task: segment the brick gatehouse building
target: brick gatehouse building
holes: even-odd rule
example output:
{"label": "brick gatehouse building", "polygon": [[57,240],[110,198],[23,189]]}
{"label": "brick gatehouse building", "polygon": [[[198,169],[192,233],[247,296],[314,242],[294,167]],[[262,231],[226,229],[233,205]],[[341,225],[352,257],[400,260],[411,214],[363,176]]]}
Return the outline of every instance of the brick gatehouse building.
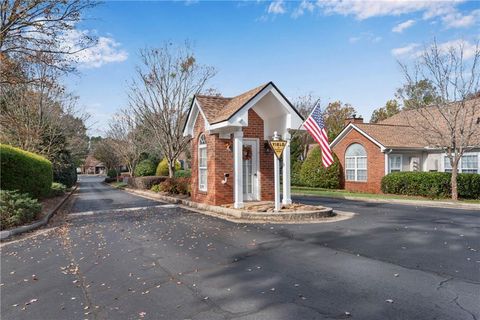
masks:
{"label": "brick gatehouse building", "polygon": [[286,204],[291,203],[290,192],[290,152],[289,145],[291,129],[302,129],[302,118],[292,105],[271,81],[270,82],[232,98],[213,96],[195,95],[189,111],[183,135],[191,137],[192,172],[191,187],[191,197],[193,201],[214,205],[234,204],[237,209],[243,207],[245,201],[274,201],[274,155],[268,144],[275,131],[287,142],[283,158],[283,197],[282,202]]}

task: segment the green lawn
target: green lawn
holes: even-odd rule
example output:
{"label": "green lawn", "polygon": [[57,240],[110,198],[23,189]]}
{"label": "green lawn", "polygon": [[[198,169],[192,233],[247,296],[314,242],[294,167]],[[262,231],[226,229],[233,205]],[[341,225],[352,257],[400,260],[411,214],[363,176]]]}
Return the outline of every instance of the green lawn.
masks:
{"label": "green lawn", "polygon": [[[349,197],[365,198],[376,199],[383,199],[387,200],[389,199],[412,200],[421,200],[448,201],[451,199],[432,199],[421,197],[408,196],[385,194],[376,194],[355,192],[351,192],[343,190],[329,189],[314,188],[306,187],[292,186],[291,190],[292,194],[303,195],[312,195],[328,197],[336,197],[340,198]],[[467,200],[460,200],[461,202],[470,203],[479,203],[480,205],[480,200],[469,199]]]}
{"label": "green lawn", "polygon": [[110,185],[116,188],[122,189],[128,186],[127,183],[123,182],[114,182],[110,183]]}

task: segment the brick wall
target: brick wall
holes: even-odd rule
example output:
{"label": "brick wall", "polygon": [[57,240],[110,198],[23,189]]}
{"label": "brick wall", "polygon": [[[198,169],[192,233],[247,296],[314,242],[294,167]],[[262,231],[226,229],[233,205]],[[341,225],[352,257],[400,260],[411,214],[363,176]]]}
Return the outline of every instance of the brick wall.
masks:
{"label": "brick wall", "polygon": [[264,125],[263,121],[254,110],[250,109],[248,115],[248,120],[249,126],[244,129],[244,138],[258,138],[259,148],[259,153],[260,177],[259,175],[260,199],[262,201],[274,201],[274,173],[273,168],[274,164],[273,159],[273,150],[267,153],[265,150],[264,144],[269,142],[264,139]]}
{"label": "brick wall", "polygon": [[[385,172],[385,162],[384,153],[381,152],[380,148],[353,128],[338,144],[334,146],[332,151],[336,154],[340,161],[342,172],[342,187],[350,191],[381,193],[381,180]],[[367,181],[365,182],[345,181],[345,151],[352,143],[359,143],[364,147],[367,153]]]}
{"label": "brick wall", "polygon": [[[198,189],[198,138],[204,131],[205,125],[203,117],[199,115],[196,120],[191,146],[192,157],[191,168],[192,176],[191,183],[191,196],[193,201],[215,205],[229,204],[234,202],[234,194],[233,185],[234,181],[233,160],[233,138],[227,139],[220,139],[219,134],[210,134],[206,133],[207,149],[207,191],[203,192]],[[244,129],[244,138],[258,138],[259,144],[259,156],[260,168],[259,185],[261,189],[260,196],[262,201],[273,201],[274,196],[273,191],[274,180],[273,169],[273,153],[265,153],[264,142],[263,138],[264,134],[263,121],[253,110],[249,110],[248,117],[249,126]],[[225,173],[230,174],[226,184],[221,183]],[[230,145],[230,149],[226,148]]]}

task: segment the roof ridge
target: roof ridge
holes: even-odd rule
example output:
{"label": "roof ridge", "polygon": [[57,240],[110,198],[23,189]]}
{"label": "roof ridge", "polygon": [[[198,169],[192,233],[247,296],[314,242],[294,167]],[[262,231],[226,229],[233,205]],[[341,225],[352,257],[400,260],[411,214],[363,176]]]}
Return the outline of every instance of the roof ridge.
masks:
{"label": "roof ridge", "polygon": [[232,99],[232,97],[217,96],[213,95],[209,95],[195,94],[195,97],[213,98],[228,99]]}
{"label": "roof ridge", "polygon": [[392,124],[376,123],[351,123],[355,125],[357,124],[364,125],[370,125],[383,126],[387,126],[404,127],[413,127],[410,125]]}

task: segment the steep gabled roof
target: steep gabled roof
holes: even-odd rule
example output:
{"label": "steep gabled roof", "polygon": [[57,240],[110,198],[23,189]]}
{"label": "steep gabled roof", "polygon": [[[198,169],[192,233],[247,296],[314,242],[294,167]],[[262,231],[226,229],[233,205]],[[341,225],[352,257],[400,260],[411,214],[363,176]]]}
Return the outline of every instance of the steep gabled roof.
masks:
{"label": "steep gabled roof", "polygon": [[206,117],[208,122],[212,124],[227,120],[232,116],[254,97],[261,91],[270,83],[266,83],[259,86],[246,92],[234,97],[209,96],[201,95],[196,95],[195,97]]}
{"label": "steep gabled roof", "polygon": [[219,96],[214,96],[196,95],[195,97],[209,123],[212,123],[215,119],[217,115],[228,103],[232,98],[221,97]]}
{"label": "steep gabled roof", "polygon": [[262,85],[250,90],[230,99],[228,103],[218,113],[215,119],[211,124],[227,120],[232,116],[246,104],[266,87],[270,83],[262,84]]}

